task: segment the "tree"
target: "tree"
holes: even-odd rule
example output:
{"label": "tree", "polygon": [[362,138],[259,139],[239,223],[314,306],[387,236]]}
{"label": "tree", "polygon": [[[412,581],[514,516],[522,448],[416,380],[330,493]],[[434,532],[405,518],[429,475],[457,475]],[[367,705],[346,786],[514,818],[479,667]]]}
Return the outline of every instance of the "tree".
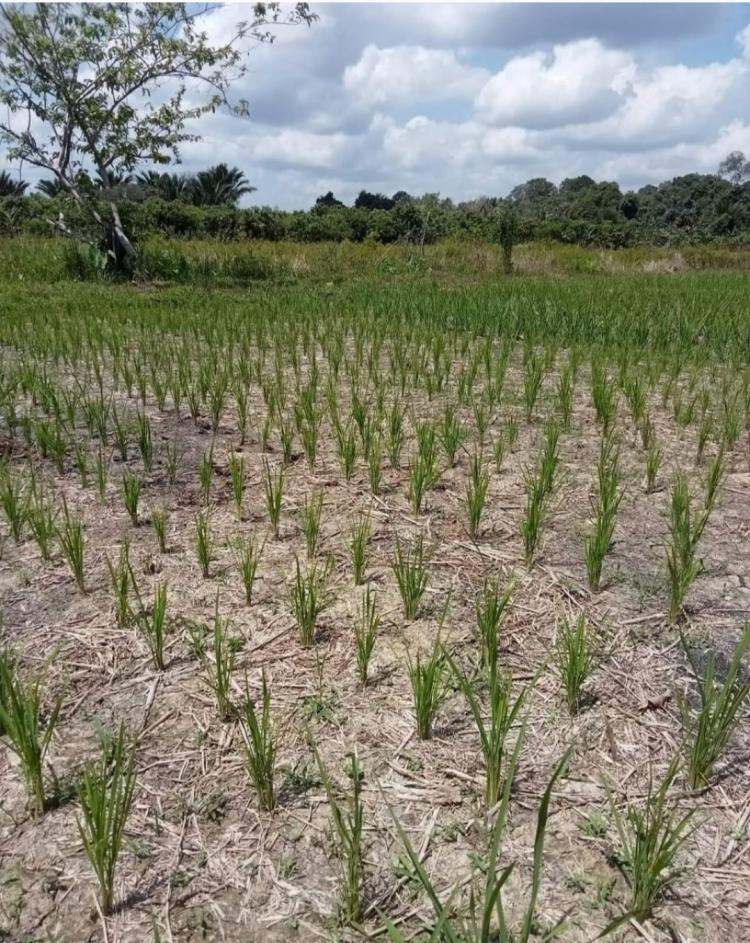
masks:
{"label": "tree", "polygon": [[[115,3],[2,5],[0,12],[0,139],[7,147],[9,160],[23,160],[52,174],[74,201],[106,247],[110,260],[127,265],[133,261],[135,249],[124,229],[115,199],[105,200],[79,186],[78,171],[90,168],[100,179],[105,193],[111,193],[115,176],[131,172],[142,162],[162,164],[179,159],[179,146],[198,137],[186,128],[189,122],[223,106],[238,114],[248,114],[247,102],[229,103],[229,86],[244,72],[245,43],[273,41],[272,27],[286,23],[311,23],[315,18],[306,3],[296,3],[285,16],[277,2],[253,6],[253,19],[239,24],[229,42],[213,46],[200,28],[202,16],[209,8],[180,3]],[[73,236],[64,218],[52,223]],[[200,87],[208,97],[196,102]],[[190,83],[190,104],[186,97],[186,83]]]}
{"label": "tree", "polygon": [[221,163],[204,171],[199,172],[195,177],[192,188],[192,202],[196,205],[206,206],[225,205],[236,206],[242,196],[253,192],[257,189],[250,185],[242,171],[237,167],[229,168],[225,163]]}
{"label": "tree", "polygon": [[137,183],[143,187],[149,195],[155,196],[168,202],[179,200],[190,201],[194,185],[194,178],[189,175],[170,172],[161,172],[150,170],[143,173],[138,174],[136,178]]}
{"label": "tree", "polygon": [[365,190],[361,190],[354,203],[355,208],[361,208],[371,210],[381,209],[382,210],[390,210],[394,204],[392,199],[381,193],[371,193]]}
{"label": "tree", "polygon": [[750,162],[741,151],[733,151],[721,162],[718,172],[719,176],[726,178],[733,184],[738,185],[746,181],[750,181]]}
{"label": "tree", "polygon": [[406,191],[400,190],[393,194],[391,199],[393,205],[397,205],[403,203],[409,203],[413,202],[414,197]]}
{"label": "tree", "polygon": [[16,196],[14,197],[22,196],[25,192],[28,186],[27,182],[12,176],[6,169],[0,172],[0,197]]}
{"label": "tree", "polygon": [[557,186],[544,177],[530,179],[512,189],[508,196],[508,200],[516,207],[520,216],[527,219],[531,218],[541,220],[557,217],[560,215],[560,209]]}
{"label": "tree", "polygon": [[65,188],[59,180],[51,178],[41,180],[37,184],[37,190],[38,190],[47,197],[54,198],[59,196],[65,192]]}
{"label": "tree", "polygon": [[496,238],[501,247],[503,259],[503,269],[505,274],[509,275],[513,273],[512,253],[514,245],[517,241],[519,228],[517,212],[513,206],[506,203],[498,208],[495,223]]}
{"label": "tree", "polygon": [[633,192],[629,192],[624,195],[620,207],[620,211],[625,218],[629,220],[635,219],[638,215],[639,211],[639,199],[637,194]]}
{"label": "tree", "polygon": [[329,190],[327,193],[321,196],[317,197],[314,206],[316,208],[342,207],[346,204],[336,198],[332,191]]}

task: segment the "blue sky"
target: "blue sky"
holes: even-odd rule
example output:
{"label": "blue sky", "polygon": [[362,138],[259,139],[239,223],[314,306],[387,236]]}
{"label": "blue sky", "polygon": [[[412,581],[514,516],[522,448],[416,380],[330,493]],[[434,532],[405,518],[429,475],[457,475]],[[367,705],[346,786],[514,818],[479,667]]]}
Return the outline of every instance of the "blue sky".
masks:
{"label": "blue sky", "polygon": [[[713,173],[729,151],[750,149],[750,4],[310,4],[321,19],[310,27],[280,28],[275,44],[251,51],[247,73],[233,89],[234,98],[250,101],[249,120],[221,113],[203,118],[195,129],[203,139],[183,146],[183,169],[192,171],[220,161],[239,166],[258,189],[244,203],[303,209],[328,190],[350,202],[361,188],[385,192],[438,192],[455,200],[504,195],[529,177],[545,176],[554,181],[584,173],[632,188],[691,172]],[[216,42],[228,38],[237,22],[250,16],[249,3],[217,5],[205,18],[205,29]]]}

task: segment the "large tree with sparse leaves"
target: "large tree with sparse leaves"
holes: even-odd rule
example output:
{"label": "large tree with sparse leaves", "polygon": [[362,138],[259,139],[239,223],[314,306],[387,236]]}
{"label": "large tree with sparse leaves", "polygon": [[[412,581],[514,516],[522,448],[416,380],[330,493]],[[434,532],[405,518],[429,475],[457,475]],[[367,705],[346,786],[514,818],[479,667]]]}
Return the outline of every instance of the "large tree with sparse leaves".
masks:
{"label": "large tree with sparse leaves", "polygon": [[[179,145],[198,138],[189,126],[203,115],[225,106],[238,114],[248,114],[247,101],[230,102],[230,85],[244,73],[247,50],[257,42],[272,42],[275,26],[313,22],[308,3],[297,3],[285,11],[278,2],[251,6],[252,18],[237,24],[231,38],[221,46],[212,44],[201,23],[211,8],[179,3],[39,4],[3,5],[0,12],[0,135],[10,161],[22,161],[47,171],[77,205],[81,215],[99,235],[113,263],[127,267],[135,257],[135,248],[123,225],[114,195],[115,184],[143,163],[166,164],[179,158]],[[82,237],[61,217],[49,222],[70,235]],[[101,189],[85,186],[90,171],[97,176]],[[111,197],[103,202],[102,193]]]}

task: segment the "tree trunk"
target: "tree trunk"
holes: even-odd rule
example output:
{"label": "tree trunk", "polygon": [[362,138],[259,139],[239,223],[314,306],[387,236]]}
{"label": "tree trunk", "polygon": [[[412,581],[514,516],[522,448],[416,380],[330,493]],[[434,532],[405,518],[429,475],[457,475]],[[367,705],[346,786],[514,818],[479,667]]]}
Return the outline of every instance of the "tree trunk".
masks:
{"label": "tree trunk", "polygon": [[112,201],[110,205],[113,221],[107,224],[105,236],[107,251],[117,269],[123,270],[132,268],[137,255],[135,248],[123,227],[116,205]]}

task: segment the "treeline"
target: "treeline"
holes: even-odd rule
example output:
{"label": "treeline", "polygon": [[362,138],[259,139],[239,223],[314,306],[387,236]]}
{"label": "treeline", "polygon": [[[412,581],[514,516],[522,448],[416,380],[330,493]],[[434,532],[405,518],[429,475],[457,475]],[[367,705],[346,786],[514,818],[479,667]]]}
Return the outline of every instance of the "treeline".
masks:
{"label": "treeline", "polygon": [[[239,170],[219,165],[193,177],[155,172],[119,182],[114,189],[101,193],[101,211],[106,214],[109,200],[116,200],[123,221],[136,240],[149,232],[181,237],[312,242],[326,241],[431,243],[447,237],[496,241],[499,210],[512,208],[517,219],[517,241],[548,240],[613,248],[642,244],[665,245],[722,243],[750,244],[750,174],[685,175],[658,185],[624,193],[615,182],[597,182],[587,175],[566,179],[558,186],[543,178],[534,178],[517,187],[505,198],[483,198],[458,203],[435,194],[417,196],[401,191],[390,196],[362,191],[350,207],[329,193],[318,198],[311,210],[283,211],[266,207],[237,208],[240,196],[253,190]],[[62,192],[30,193],[26,189],[0,197],[0,231],[7,235],[29,232],[48,235],[59,217],[73,230],[85,226],[73,201]]]}

